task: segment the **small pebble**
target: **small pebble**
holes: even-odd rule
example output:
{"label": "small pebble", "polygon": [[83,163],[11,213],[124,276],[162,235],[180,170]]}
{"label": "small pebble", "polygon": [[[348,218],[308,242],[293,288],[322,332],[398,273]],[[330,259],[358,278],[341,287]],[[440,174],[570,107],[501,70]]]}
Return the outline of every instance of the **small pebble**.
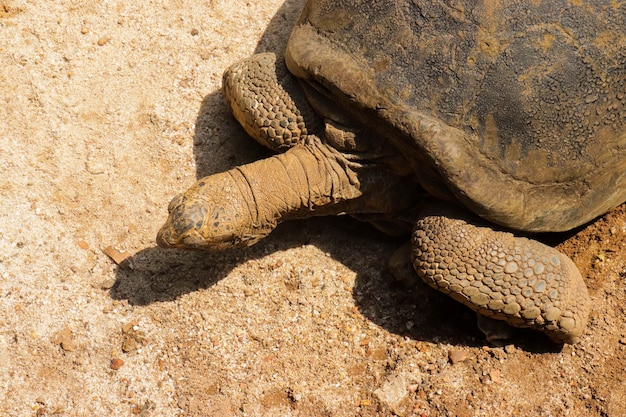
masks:
{"label": "small pebble", "polygon": [[113,358],[112,360],[111,358],[110,368],[114,370],[118,370],[124,365],[124,361],[122,359],[118,358]]}
{"label": "small pebble", "polygon": [[104,46],[107,42],[108,44],[109,38],[105,36],[98,39],[97,44],[100,46]]}
{"label": "small pebble", "polygon": [[102,289],[103,290],[108,290],[112,288],[115,284],[116,283],[116,279],[114,278],[108,278],[110,279],[106,279],[98,284],[98,288]]}
{"label": "small pebble", "polygon": [[122,333],[124,337],[122,345],[122,351],[126,353],[139,350],[142,346],[146,344],[148,340],[144,331],[140,327],[137,321],[132,321],[127,323],[122,326]]}
{"label": "small pebble", "polygon": [[489,372],[489,376],[492,382],[497,384],[501,382],[502,377],[501,376],[501,372],[498,370],[493,370]]}
{"label": "small pebble", "polygon": [[467,353],[461,350],[455,349],[448,351],[448,357],[451,363],[454,364],[464,361],[468,358]]}
{"label": "small pebble", "polygon": [[108,257],[121,267],[129,269],[135,269],[132,261],[131,254],[125,251],[121,251],[115,247],[110,245],[106,247],[103,251]]}
{"label": "small pebble", "polygon": [[70,329],[66,327],[59,331],[50,339],[52,343],[60,345],[63,350],[67,352],[73,352],[76,348],[76,344],[73,338],[72,333]]}

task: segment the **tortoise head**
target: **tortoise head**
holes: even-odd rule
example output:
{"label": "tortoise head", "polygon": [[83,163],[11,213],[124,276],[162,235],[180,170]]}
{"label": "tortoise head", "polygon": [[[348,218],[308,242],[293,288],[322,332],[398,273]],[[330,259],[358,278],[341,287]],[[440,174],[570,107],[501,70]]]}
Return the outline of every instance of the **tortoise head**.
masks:
{"label": "tortoise head", "polygon": [[175,197],[170,203],[168,208],[169,214],[168,218],[157,234],[157,242],[160,247],[167,248],[180,248],[213,251],[249,246],[268,234],[273,228],[270,224],[265,227],[255,227],[248,203],[254,200],[247,189],[238,184],[233,171],[229,171],[201,179],[185,192]]}

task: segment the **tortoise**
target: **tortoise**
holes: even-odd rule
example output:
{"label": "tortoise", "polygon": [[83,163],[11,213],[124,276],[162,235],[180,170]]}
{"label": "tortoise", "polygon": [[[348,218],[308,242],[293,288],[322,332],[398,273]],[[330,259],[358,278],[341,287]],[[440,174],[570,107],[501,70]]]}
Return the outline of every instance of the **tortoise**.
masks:
{"label": "tortoise", "polygon": [[349,214],[394,235],[411,234],[409,249],[403,252],[421,279],[485,317],[518,327],[540,330],[557,343],[576,343],[584,332],[591,304],[584,281],[572,260],[552,247],[532,239],[532,233],[571,231],[626,201],[626,7],[616,2],[502,0],[498,2],[466,0],[435,2],[423,0],[309,0],[288,39],[284,62],[271,53],[257,54],[228,68],[223,77],[223,93],[232,113],[250,135],[277,155],[201,179],[169,203],[169,217],[156,236],[159,246],[215,251],[252,245],[267,235],[282,221],[313,216]]}

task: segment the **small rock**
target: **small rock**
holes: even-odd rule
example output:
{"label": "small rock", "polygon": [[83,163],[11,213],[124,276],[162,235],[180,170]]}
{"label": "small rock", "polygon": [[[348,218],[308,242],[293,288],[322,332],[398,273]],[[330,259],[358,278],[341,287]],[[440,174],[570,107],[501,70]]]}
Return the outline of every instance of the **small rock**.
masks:
{"label": "small rock", "polygon": [[380,402],[387,405],[394,413],[399,414],[398,408],[407,395],[412,392],[409,388],[422,383],[422,376],[413,372],[400,371],[390,376],[380,387],[374,391],[374,395],[378,398]]}
{"label": "small rock", "polygon": [[97,44],[100,46],[104,46],[107,42],[108,44],[109,38],[106,36],[102,36],[104,37],[99,38],[97,42]]}
{"label": "small rock", "polygon": [[76,344],[73,338],[71,330],[69,328],[65,327],[53,335],[50,339],[52,343],[60,345],[64,351],[71,352],[75,350]]}
{"label": "small rock", "polygon": [[122,351],[126,353],[134,351],[138,349],[147,342],[147,338],[145,332],[140,328],[137,321],[132,321],[127,323],[122,326],[122,332],[124,337],[122,345]]}
{"label": "small rock", "polygon": [[493,357],[499,360],[503,360],[506,358],[507,354],[503,348],[499,347],[495,348],[491,348],[491,349],[489,352]]}
{"label": "small rock", "polygon": [[113,246],[107,246],[103,251],[104,255],[105,254],[118,265],[123,268],[134,269],[134,265],[133,265],[130,253],[125,251],[121,251]]}
{"label": "small rock", "polygon": [[451,363],[454,364],[464,361],[469,357],[465,351],[457,349],[453,349],[448,352],[448,357]]}
{"label": "small rock", "polygon": [[123,366],[124,362],[122,359],[118,358],[112,358],[110,364],[110,368],[114,370],[118,370]]}
{"label": "small rock", "polygon": [[115,284],[116,283],[116,279],[114,278],[109,278],[99,283],[98,288],[100,288],[102,290],[108,290],[112,288]]}
{"label": "small rock", "polygon": [[492,382],[497,384],[501,382],[501,378],[502,379],[500,370],[492,370],[489,372],[489,376]]}

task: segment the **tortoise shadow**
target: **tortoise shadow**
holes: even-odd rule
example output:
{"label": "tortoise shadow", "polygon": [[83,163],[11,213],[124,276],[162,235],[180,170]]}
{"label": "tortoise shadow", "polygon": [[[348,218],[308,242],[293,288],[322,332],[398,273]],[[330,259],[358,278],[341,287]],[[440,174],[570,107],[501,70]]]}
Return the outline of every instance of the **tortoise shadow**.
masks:
{"label": "tortoise shadow", "polygon": [[[366,318],[390,332],[417,340],[468,346],[481,346],[485,344],[483,336],[476,327],[474,313],[446,296],[433,290],[421,282],[409,289],[393,284],[385,272],[386,260],[403,241],[382,234],[373,228],[346,216],[332,218],[317,218],[289,222],[281,225],[268,237],[254,247],[217,254],[177,250],[166,250],[156,247],[143,249],[119,265],[115,284],[110,291],[111,298],[126,301],[133,306],[145,306],[153,303],[173,301],[186,294],[210,288],[224,278],[239,265],[248,261],[262,258],[269,253],[286,250],[308,244],[316,247],[356,273],[353,295],[357,307]],[[194,154],[198,179],[246,163],[266,157],[271,153],[250,139],[227,109],[220,91],[214,91],[204,98],[198,113],[194,135]],[[273,51],[281,58],[291,28],[305,0],[291,0],[284,3],[273,18],[254,52]],[[539,336],[531,335],[515,341],[520,348],[535,352],[552,352],[556,347]],[[376,266],[364,265],[362,253],[357,248],[375,252]]]}
{"label": "tortoise shadow", "polygon": [[[410,339],[459,346],[481,347],[487,344],[477,326],[475,314],[469,309],[445,295],[432,289],[420,281],[410,288],[394,283],[385,267],[387,259],[405,240],[383,235],[372,227],[346,216],[328,218],[316,218],[294,221],[282,224],[269,236],[253,247],[214,254],[181,250],[162,249],[157,247],[147,248],[135,254],[120,265],[115,285],[110,290],[111,297],[138,306],[173,301],[189,293],[210,289],[240,265],[253,260],[261,259],[271,253],[284,251],[304,245],[314,246],[354,272],[356,277],[352,294],[359,312],[370,321],[390,332]],[[540,353],[557,352],[561,349],[542,335],[534,332],[518,330],[510,343],[527,352]],[[364,249],[372,252],[364,256]]]}
{"label": "tortoise shadow", "polygon": [[[141,250],[123,262],[119,267],[116,281],[110,292],[112,299],[125,300],[133,306],[143,306],[155,303],[173,301],[186,294],[209,289],[226,277],[238,266],[253,260],[261,259],[271,253],[285,251],[305,245],[314,246],[355,273],[356,277],[352,293],[358,310],[369,320],[393,333],[414,339],[458,345],[482,346],[482,336],[476,327],[473,312],[444,295],[437,292],[420,282],[411,288],[406,288],[393,282],[385,268],[387,259],[404,240],[386,236],[371,227],[346,216],[328,218],[316,218],[294,221],[282,224],[269,236],[253,247],[216,254],[154,247]],[[367,255],[363,250],[372,250]]]}

